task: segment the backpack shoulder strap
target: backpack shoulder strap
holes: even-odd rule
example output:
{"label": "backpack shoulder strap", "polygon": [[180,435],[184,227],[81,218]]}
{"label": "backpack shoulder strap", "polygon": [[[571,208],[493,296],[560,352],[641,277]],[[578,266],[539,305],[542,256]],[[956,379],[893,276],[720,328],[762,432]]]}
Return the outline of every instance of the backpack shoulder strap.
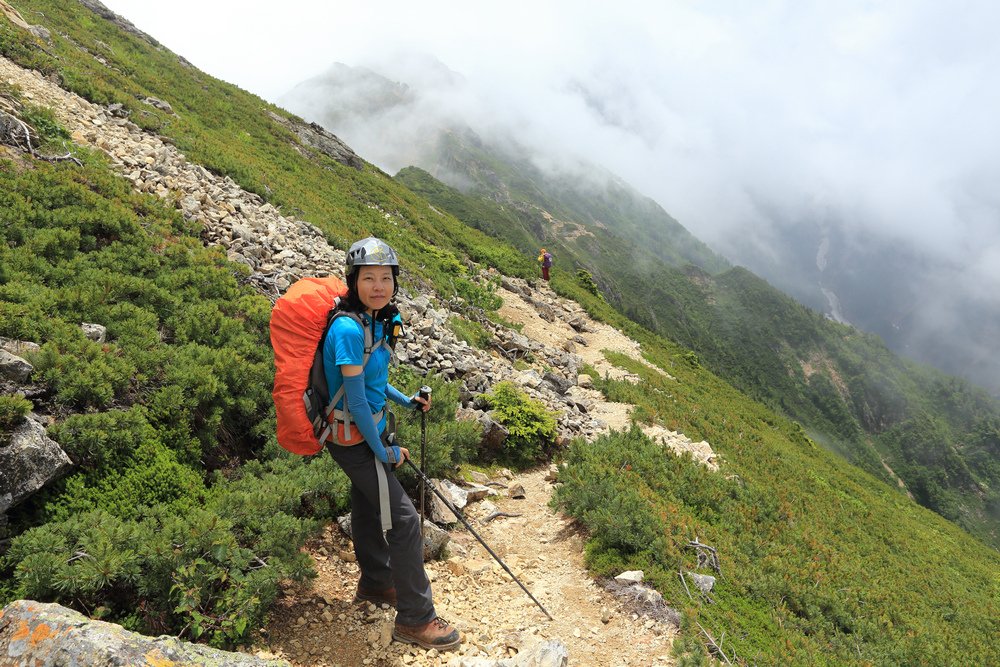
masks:
{"label": "backpack shoulder strap", "polygon": [[[358,324],[364,334],[364,348],[362,364],[362,369],[365,368],[373,352],[380,347],[387,344],[384,336],[375,344],[373,340],[374,336],[373,328],[366,325],[358,313],[347,311],[337,311],[332,314],[329,326],[338,318],[344,316],[348,317]],[[343,383],[330,401],[323,413],[324,419],[331,413],[344,395],[345,390]],[[346,401],[342,409],[345,425],[345,431],[349,427],[351,419]],[[331,430],[329,423],[321,435],[320,442],[324,441]]]}

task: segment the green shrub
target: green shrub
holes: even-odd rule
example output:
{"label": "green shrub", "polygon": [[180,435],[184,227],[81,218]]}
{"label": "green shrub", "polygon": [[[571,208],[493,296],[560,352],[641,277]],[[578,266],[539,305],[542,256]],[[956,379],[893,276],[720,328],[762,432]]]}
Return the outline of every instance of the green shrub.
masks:
{"label": "green shrub", "polygon": [[[459,383],[446,381],[438,375],[419,377],[405,367],[393,368],[392,383],[410,396],[424,383],[432,388],[432,407],[426,415],[427,443],[424,453],[426,462],[425,471],[429,476],[440,477],[452,474],[456,466],[466,461],[476,461],[481,429],[476,422],[461,422],[454,419],[459,400]],[[391,409],[397,414],[397,431],[400,442],[409,449],[415,462],[419,464],[421,443],[421,417],[419,411],[402,409],[391,405]],[[397,471],[406,488],[414,489],[417,485],[417,477],[404,466]]]}
{"label": "green shrub", "polygon": [[14,394],[16,395],[4,395],[0,396],[0,431],[6,431],[18,425],[33,408],[33,404],[22,395]]}
{"label": "green shrub", "polygon": [[497,420],[508,429],[509,433],[501,451],[483,452],[484,458],[521,467],[540,462],[552,454],[555,446],[556,424],[554,414],[546,410],[540,402],[533,400],[509,382],[500,382],[485,397]]}
{"label": "green shrub", "polygon": [[114,469],[126,464],[143,442],[159,442],[157,432],[149,422],[143,407],[135,406],[127,410],[114,410],[102,413],[72,415],[49,428],[49,435],[55,440],[77,465],[91,470],[107,468]]}
{"label": "green shrub", "polygon": [[[306,539],[317,532],[321,520],[329,520],[344,508],[349,483],[328,456],[310,460],[285,455],[269,463],[248,463],[232,482],[220,479],[199,505],[186,507],[182,513],[167,503],[140,509],[129,519],[102,510],[74,512],[17,536],[0,565],[12,572],[12,585],[6,589],[6,600],[21,597],[72,604],[148,634],[170,633],[224,647],[247,643],[256,629],[266,622],[267,613],[279,591],[278,583],[284,579],[302,580],[313,575],[309,558],[300,550]],[[156,467],[155,456],[145,462]]]}
{"label": "green shrub", "polygon": [[34,129],[38,134],[40,145],[34,148],[50,148],[61,145],[62,141],[69,139],[70,135],[59,123],[51,109],[28,104],[19,114],[22,120]]}
{"label": "green shrub", "polygon": [[577,280],[582,287],[588,292],[596,296],[601,296],[599,289],[590,272],[589,272],[584,269],[578,269],[576,273]]}
{"label": "green shrub", "polygon": [[502,298],[496,294],[496,285],[488,282],[482,286],[464,278],[455,278],[454,283],[456,292],[469,306],[489,312],[498,310],[503,304]]}
{"label": "green shrub", "polygon": [[36,357],[35,364],[36,376],[56,389],[56,401],[65,405],[77,408],[101,408],[107,406],[126,389],[135,369],[114,345],[100,344],[86,339],[81,332],[71,336],[62,337],[45,343]]}
{"label": "green shrub", "polygon": [[486,349],[489,345],[491,339],[491,335],[482,325],[477,322],[460,317],[452,317],[449,321],[449,325],[458,339],[464,341],[473,347],[480,349]]}
{"label": "green shrub", "polygon": [[124,460],[118,462],[118,474],[80,473],[67,479],[65,490],[57,500],[48,504],[48,516],[53,520],[60,520],[77,513],[101,509],[119,518],[133,518],[145,508],[161,505],[178,514],[184,514],[203,500],[205,486],[199,473],[179,463],[175,454],[157,442],[145,441]]}

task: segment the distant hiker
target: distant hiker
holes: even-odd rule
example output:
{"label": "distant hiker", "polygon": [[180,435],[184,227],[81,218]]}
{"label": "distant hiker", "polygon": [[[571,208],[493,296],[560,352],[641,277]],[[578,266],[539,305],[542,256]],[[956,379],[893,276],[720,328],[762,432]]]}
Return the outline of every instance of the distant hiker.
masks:
{"label": "distant hiker", "polygon": [[455,628],[437,616],[433,604],[430,583],[423,566],[423,547],[418,514],[392,471],[410,457],[408,449],[395,444],[394,419],[384,410],[387,398],[404,407],[428,410],[431,402],[416,395],[408,397],[388,383],[389,347],[384,343],[399,314],[392,301],[398,290],[399,262],[395,251],[381,239],[369,237],[352,245],[347,254],[345,274],[348,292],[340,307],[345,315],[334,318],[323,344],[323,364],[332,398],[343,392],[334,415],[336,430],[335,442],[326,443],[330,453],[351,480],[352,538],[361,574],[355,600],[397,607],[393,639],[443,651],[458,646],[461,638]]}
{"label": "distant hiker", "polygon": [[552,265],[552,256],[545,248],[541,248],[537,261],[541,264],[542,277],[545,281],[549,281],[549,270]]}

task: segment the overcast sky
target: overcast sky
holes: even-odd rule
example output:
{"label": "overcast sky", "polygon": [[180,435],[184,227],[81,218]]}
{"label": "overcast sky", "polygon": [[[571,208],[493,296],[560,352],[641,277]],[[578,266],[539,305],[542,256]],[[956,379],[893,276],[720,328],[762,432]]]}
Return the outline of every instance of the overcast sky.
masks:
{"label": "overcast sky", "polygon": [[[744,231],[766,237],[770,219],[826,218],[877,229],[948,257],[967,259],[972,270],[1000,286],[1000,125],[1000,39],[1000,2],[941,2],[937,0],[696,2],[388,2],[214,2],[175,0],[168,6],[143,0],[105,0],[105,4],[207,72],[274,101],[293,86],[339,62],[354,65],[377,63],[394,53],[426,52],[465,77],[474,100],[467,103],[487,122],[514,122],[528,140],[595,159],[652,197],[693,232],[723,251]],[[581,90],[601,103],[587,105]]]}

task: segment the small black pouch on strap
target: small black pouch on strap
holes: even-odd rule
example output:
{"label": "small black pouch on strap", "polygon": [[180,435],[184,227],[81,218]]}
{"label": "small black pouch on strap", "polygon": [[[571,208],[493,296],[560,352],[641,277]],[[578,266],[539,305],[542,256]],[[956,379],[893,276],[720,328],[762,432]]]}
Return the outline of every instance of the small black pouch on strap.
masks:
{"label": "small black pouch on strap", "polygon": [[387,410],[386,413],[386,427],[382,433],[381,438],[383,445],[387,447],[396,445],[395,441],[396,433],[396,421],[394,413]]}

